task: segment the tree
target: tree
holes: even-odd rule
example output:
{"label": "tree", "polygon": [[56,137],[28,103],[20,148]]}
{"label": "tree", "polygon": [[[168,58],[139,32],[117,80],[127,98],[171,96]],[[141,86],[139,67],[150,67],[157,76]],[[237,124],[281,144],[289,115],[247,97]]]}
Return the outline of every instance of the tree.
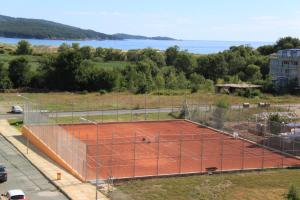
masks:
{"label": "tree", "polygon": [[177,77],[175,72],[172,72],[167,76],[166,81],[166,88],[171,89],[176,89],[178,86],[178,82]]}
{"label": "tree", "polygon": [[32,49],[32,48],[29,42],[25,40],[20,40],[22,41],[19,41],[17,46],[16,53],[18,55],[31,55],[33,50]]}
{"label": "tree", "polygon": [[165,81],[164,77],[162,73],[158,73],[155,78],[155,84],[157,89],[161,89],[165,88]]}
{"label": "tree", "polygon": [[27,59],[23,57],[20,57],[13,60],[9,63],[9,77],[13,84],[13,85],[15,88],[24,87],[28,86],[28,85],[30,81],[30,67],[29,63]]}
{"label": "tree", "polygon": [[257,49],[260,53],[261,55],[265,55],[266,56],[271,55],[271,54],[276,52],[276,48],[275,50],[274,45],[265,45],[263,46],[262,46]]}
{"label": "tree", "polygon": [[157,51],[157,50],[150,48],[146,48],[141,51],[142,57],[140,57],[140,60],[147,59],[149,59],[153,61],[158,67],[162,67],[165,66],[166,62],[165,64],[165,59],[163,54],[162,53]]}
{"label": "tree", "polygon": [[91,59],[93,56],[92,48],[89,46],[83,46],[85,47],[81,47],[79,50],[83,59]]}
{"label": "tree", "polygon": [[223,100],[219,100],[215,105],[215,109],[213,113],[214,127],[220,130],[224,127],[224,124],[226,113],[230,107],[230,104]]}
{"label": "tree", "polygon": [[275,47],[275,48],[278,52],[278,50],[294,48],[300,48],[300,40],[298,38],[288,37],[283,37],[285,38],[281,38],[276,42]]}
{"label": "tree", "polygon": [[205,84],[205,78],[203,76],[196,73],[192,73],[194,74],[191,74],[190,79],[190,87],[192,91],[193,92],[197,92],[200,88],[200,86]]}
{"label": "tree", "polygon": [[174,46],[169,48],[165,51],[166,60],[166,64],[169,66],[174,65],[175,63],[175,61],[179,52],[179,48],[178,46]]}
{"label": "tree", "polygon": [[177,56],[176,60],[174,61],[174,65],[178,72],[184,72],[188,77],[191,74],[196,66],[196,61],[192,55],[186,52],[180,52]]}
{"label": "tree", "polygon": [[12,84],[9,78],[7,69],[4,68],[4,64],[2,63],[0,63],[0,89],[8,89],[12,88]]}
{"label": "tree", "polygon": [[244,72],[246,77],[246,80],[253,82],[260,80],[262,77],[259,66],[252,64],[251,64],[246,67]]}

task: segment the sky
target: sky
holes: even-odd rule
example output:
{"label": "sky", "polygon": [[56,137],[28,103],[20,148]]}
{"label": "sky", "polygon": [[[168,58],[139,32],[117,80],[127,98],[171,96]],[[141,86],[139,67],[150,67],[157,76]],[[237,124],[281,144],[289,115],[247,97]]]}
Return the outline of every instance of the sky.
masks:
{"label": "sky", "polygon": [[282,37],[289,36],[300,37],[300,0],[187,0],[1,0],[1,6],[0,14],[15,17],[19,17],[44,19],[78,27],[86,29],[92,29],[96,31],[109,34],[118,33],[124,33],[149,36],[169,36],[177,39],[196,40],[237,41],[262,41],[273,42]]}

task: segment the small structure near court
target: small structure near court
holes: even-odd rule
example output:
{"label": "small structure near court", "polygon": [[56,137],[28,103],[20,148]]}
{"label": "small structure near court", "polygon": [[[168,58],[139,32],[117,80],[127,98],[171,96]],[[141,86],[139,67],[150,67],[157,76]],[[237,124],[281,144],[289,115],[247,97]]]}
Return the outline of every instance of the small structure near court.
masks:
{"label": "small structure near court", "polygon": [[259,89],[263,87],[260,85],[256,85],[244,83],[241,84],[217,84],[215,87],[216,93],[219,93],[224,92],[230,94],[230,93],[234,93],[236,90],[241,89]]}

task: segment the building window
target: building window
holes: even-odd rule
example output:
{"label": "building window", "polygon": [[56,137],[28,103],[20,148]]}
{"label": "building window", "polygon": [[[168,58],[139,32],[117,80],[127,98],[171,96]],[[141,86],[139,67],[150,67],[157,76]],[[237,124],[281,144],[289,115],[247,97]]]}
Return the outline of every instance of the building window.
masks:
{"label": "building window", "polygon": [[289,63],[289,61],[283,61],[283,63],[281,64],[288,65]]}

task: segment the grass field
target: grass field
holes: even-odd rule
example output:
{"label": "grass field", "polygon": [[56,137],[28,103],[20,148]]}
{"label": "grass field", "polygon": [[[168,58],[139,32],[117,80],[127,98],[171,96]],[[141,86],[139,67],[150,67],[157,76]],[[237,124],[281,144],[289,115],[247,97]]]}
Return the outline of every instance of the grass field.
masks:
{"label": "grass field", "polygon": [[300,189],[300,170],[289,170],[285,169],[283,170],[274,170],[259,172],[240,173],[234,174],[213,175],[183,177],[167,178],[143,180],[138,180],[120,184],[117,188],[123,193],[135,200],[174,200],[172,199],[181,200],[283,200],[287,192],[290,185],[293,184]]}
{"label": "grass field", "polygon": [[[300,102],[300,97],[288,95],[275,97],[270,95],[265,95],[265,98],[254,99],[250,99],[229,95],[219,95],[202,91],[194,94],[185,94],[185,91],[166,91],[160,91],[161,95],[150,94],[144,95],[136,95],[126,92],[119,93],[115,92],[109,93],[102,95],[98,92],[83,94],[78,93],[62,92],[36,93],[24,93],[23,95],[29,98],[33,101],[37,102],[43,105],[43,109],[63,111],[78,110],[90,110],[113,109],[134,109],[147,107],[148,108],[179,106],[181,107],[186,97],[190,103],[199,104],[212,104],[221,99],[230,103],[231,104],[240,104],[247,102],[254,104],[260,102],[269,102],[272,104],[278,104],[282,103],[291,104]],[[16,93],[2,93],[0,96],[0,112],[3,112],[8,109],[12,105],[24,103],[24,99],[18,97]]]}
{"label": "grass field", "polygon": [[[102,122],[116,122],[116,121],[120,122],[139,121],[150,120],[148,121],[155,120],[165,120],[178,119],[179,117],[179,113],[174,112],[176,113],[157,113],[137,114],[127,114],[117,115],[89,116],[83,118],[93,121]],[[84,121],[80,118],[82,117],[58,117],[57,119],[53,117],[53,121],[54,121],[61,124],[68,123],[84,123]]]}

